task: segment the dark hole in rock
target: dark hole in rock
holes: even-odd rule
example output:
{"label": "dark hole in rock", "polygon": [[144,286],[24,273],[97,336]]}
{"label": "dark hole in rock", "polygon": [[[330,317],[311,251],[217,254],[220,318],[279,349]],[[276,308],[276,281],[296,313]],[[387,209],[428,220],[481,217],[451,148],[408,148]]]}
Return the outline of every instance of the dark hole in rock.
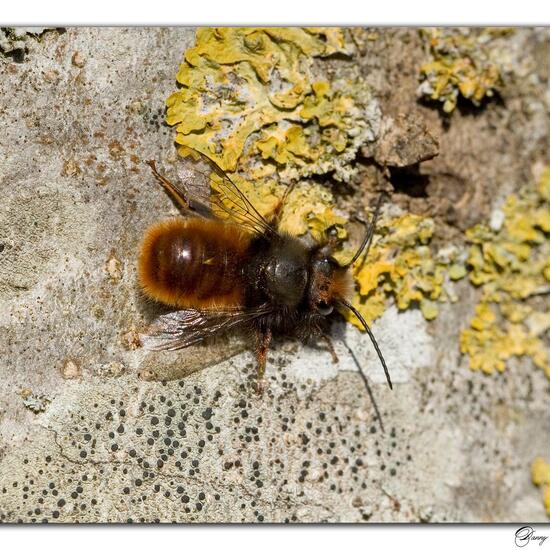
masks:
{"label": "dark hole in rock", "polygon": [[419,171],[418,165],[402,168],[389,168],[390,174],[390,181],[396,192],[405,194],[411,197],[418,198],[428,198],[428,193],[427,188],[430,182],[430,179],[428,175],[421,174]]}

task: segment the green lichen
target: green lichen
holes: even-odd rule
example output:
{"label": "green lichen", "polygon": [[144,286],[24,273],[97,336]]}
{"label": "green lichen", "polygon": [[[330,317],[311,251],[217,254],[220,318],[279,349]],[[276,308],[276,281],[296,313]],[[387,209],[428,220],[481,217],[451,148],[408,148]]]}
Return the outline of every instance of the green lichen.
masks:
{"label": "green lichen", "polygon": [[187,50],[176,79],[183,87],[168,98],[167,122],[177,128],[176,143],[190,146],[209,155],[225,170],[231,173],[241,172],[259,181],[276,173],[279,180],[285,182],[334,171],[337,178],[348,179],[352,172],[348,165],[361,145],[376,138],[381,113],[365,83],[360,81],[336,80],[329,82],[316,74],[324,74],[317,65],[332,54],[349,55],[343,30],[334,28],[204,28],[197,31],[195,46]]}
{"label": "green lichen", "polygon": [[[450,282],[452,272],[455,280],[466,275],[459,250],[452,248],[434,255],[429,245],[434,233],[434,222],[430,218],[410,214],[406,214],[396,217],[382,219],[370,250],[368,260],[355,264],[354,275],[357,285],[357,292],[351,302],[360,311],[367,321],[371,322],[382,315],[393,300],[400,311],[413,307],[419,307],[426,320],[433,320],[439,313],[438,302],[455,302],[457,298],[454,294]],[[337,258],[342,261],[351,257],[352,252],[345,252]],[[349,321],[361,328],[354,316],[346,315]]]}
{"label": "green lichen", "polygon": [[421,84],[418,90],[419,95],[441,103],[444,112],[449,113],[455,109],[460,95],[478,107],[485,97],[492,97],[502,84],[501,71],[491,46],[492,40],[500,34],[510,32],[505,29],[489,29],[431,28],[421,30],[421,36],[425,43],[431,59],[420,67]]}
{"label": "green lichen", "polygon": [[482,288],[482,296],[469,327],[462,332],[460,344],[462,352],[469,355],[471,368],[490,374],[504,371],[507,360],[514,356],[527,356],[550,377],[550,362],[544,337],[550,327],[550,307],[545,297],[550,291],[550,170],[546,169],[537,186],[529,186],[517,194],[510,195],[501,209],[505,219],[501,225],[491,227],[485,224],[479,224],[467,231],[467,237],[471,244],[467,263],[471,269],[470,280],[473,284]]}
{"label": "green lichen", "polygon": [[534,461],[531,468],[532,481],[535,486],[539,487],[543,487],[543,500],[547,515],[550,517],[550,463],[546,463],[542,457],[537,457]]}

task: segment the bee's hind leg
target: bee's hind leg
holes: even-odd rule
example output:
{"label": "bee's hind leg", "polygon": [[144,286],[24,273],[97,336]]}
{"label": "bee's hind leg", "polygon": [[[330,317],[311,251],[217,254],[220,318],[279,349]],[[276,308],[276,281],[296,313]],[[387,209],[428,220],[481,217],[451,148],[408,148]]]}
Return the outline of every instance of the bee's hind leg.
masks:
{"label": "bee's hind leg", "polygon": [[151,169],[155,178],[172,199],[178,206],[180,208],[184,210],[188,210],[192,209],[189,199],[181,188],[175,185],[168,179],[158,172],[155,161],[153,159],[145,162]]}
{"label": "bee's hind leg", "polygon": [[267,329],[258,329],[256,332],[256,347],[257,369],[257,386],[256,390],[258,394],[262,394],[265,387],[265,383],[264,376],[266,367],[267,355],[272,335],[271,330]]}

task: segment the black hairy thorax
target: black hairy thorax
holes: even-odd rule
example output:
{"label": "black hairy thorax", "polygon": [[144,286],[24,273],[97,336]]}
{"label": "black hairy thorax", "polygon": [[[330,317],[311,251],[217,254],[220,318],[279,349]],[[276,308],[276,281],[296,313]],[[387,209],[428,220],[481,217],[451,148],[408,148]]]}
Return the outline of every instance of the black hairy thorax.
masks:
{"label": "black hairy thorax", "polygon": [[276,333],[289,333],[299,330],[297,335],[301,340],[317,332],[323,316],[310,308],[309,294],[312,277],[312,269],[315,264],[312,250],[304,243],[297,238],[282,234],[279,238],[271,239],[259,237],[251,243],[249,261],[243,268],[243,278],[245,285],[245,299],[247,307],[256,307],[266,304],[270,313],[254,321],[254,325],[260,324],[262,329],[268,329]]}

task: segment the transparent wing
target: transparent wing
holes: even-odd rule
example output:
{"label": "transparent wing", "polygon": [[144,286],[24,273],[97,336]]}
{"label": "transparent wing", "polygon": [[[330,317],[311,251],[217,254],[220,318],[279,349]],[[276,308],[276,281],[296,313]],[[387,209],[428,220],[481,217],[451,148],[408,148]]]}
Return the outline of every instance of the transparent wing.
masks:
{"label": "transparent wing", "polygon": [[176,173],[174,186],[182,195],[186,196],[193,210],[202,215],[207,211],[212,215],[223,220],[237,223],[258,234],[273,234],[275,230],[250,202],[238,187],[229,177],[212,159],[200,152],[183,145],[180,149],[175,169]]}
{"label": "transparent wing", "polygon": [[160,316],[148,328],[147,332],[140,335],[140,343],[147,349],[158,351],[176,350],[188,347],[203,341],[208,338],[249,322],[269,312],[269,307],[261,306],[257,308],[246,310],[240,309],[220,311],[201,311],[193,309],[183,309]]}

